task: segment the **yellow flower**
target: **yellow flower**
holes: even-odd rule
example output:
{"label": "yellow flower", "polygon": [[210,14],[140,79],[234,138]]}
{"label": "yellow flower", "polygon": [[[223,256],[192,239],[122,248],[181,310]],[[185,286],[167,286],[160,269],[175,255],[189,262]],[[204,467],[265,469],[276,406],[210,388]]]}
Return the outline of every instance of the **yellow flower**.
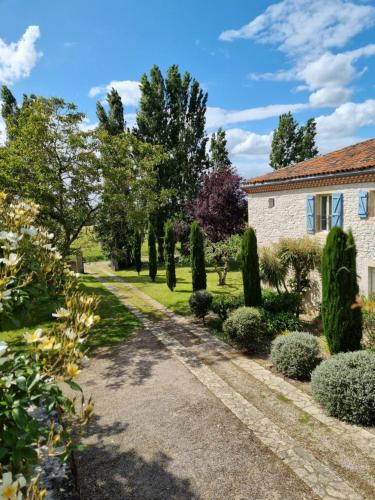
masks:
{"label": "yellow flower", "polygon": [[4,201],[6,199],[7,195],[5,192],[0,192],[0,201]]}
{"label": "yellow flower", "polygon": [[94,315],[94,319],[95,323],[96,323],[100,322],[101,318],[100,315]]}
{"label": "yellow flower", "polygon": [[75,363],[69,363],[66,368],[66,371],[69,376],[73,378],[74,377],[78,376],[80,373],[80,371],[78,367]]}
{"label": "yellow flower", "polygon": [[42,336],[42,329],[38,328],[40,329],[35,330],[35,332],[31,334],[30,333],[26,333],[24,334],[24,338],[28,344],[45,341],[44,340],[44,338]]}
{"label": "yellow flower", "polygon": [[44,338],[42,341],[40,348],[42,351],[46,351],[51,350],[54,348],[54,344],[55,338],[53,337],[49,338]]}
{"label": "yellow flower", "polygon": [[12,482],[12,472],[3,473],[2,479],[2,483],[0,487],[0,500],[21,500],[23,496],[21,491],[19,490],[25,486],[26,486],[26,482],[23,476],[21,475],[14,481]]}

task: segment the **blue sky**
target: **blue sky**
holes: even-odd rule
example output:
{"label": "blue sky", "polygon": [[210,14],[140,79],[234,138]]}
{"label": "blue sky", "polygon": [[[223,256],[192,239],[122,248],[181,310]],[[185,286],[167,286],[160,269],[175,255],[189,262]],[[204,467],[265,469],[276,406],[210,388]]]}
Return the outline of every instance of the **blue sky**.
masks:
{"label": "blue sky", "polygon": [[7,83],[18,98],[24,93],[60,96],[75,102],[88,115],[88,126],[95,125],[95,100],[102,99],[108,86],[115,85],[123,97],[127,121],[133,123],[139,95],[138,81],[141,75],[157,63],[164,71],[174,62],[198,79],[209,94],[207,121],[207,129],[210,133],[220,126],[226,129],[232,160],[243,176],[250,177],[266,171],[272,132],[277,123],[279,114],[290,109],[298,121],[303,122],[312,115],[317,118],[319,150],[325,152],[375,136],[375,30],[375,5],[374,1],[344,0],[284,0],[280,2],[237,0],[231,2],[203,0],[110,0],[106,2],[95,0],[0,0],[0,83]]}

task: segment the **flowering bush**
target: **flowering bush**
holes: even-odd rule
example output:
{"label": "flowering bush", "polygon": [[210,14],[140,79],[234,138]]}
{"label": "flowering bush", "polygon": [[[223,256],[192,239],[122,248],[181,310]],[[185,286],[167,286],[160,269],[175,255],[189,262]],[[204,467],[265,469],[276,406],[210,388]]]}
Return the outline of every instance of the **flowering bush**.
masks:
{"label": "flowering bush", "polygon": [[[19,499],[25,494],[30,498],[41,498],[36,478],[32,480],[26,493],[26,480],[31,478],[34,464],[38,459],[38,447],[42,441],[48,444],[49,453],[53,453],[57,444],[62,457],[68,456],[72,445],[70,436],[72,427],[86,423],[93,410],[91,398],[86,402],[83,394],[81,399],[82,407],[80,412],[76,414],[75,401],[64,396],[59,383],[66,382],[73,390],[82,391],[73,378],[80,374],[80,368],[88,359],[85,353],[85,343],[91,327],[101,319],[95,313],[98,302],[97,298],[85,295],[79,290],[77,276],[69,270],[51,243],[53,236],[33,225],[39,208],[35,205],[21,201],[8,204],[5,193],[0,193],[0,221],[2,229],[0,233],[0,316],[13,317],[17,307],[30,297],[30,288],[39,285],[50,293],[60,292],[65,301],[53,315],[56,319],[54,326],[47,330],[38,329],[24,336],[29,348],[25,354],[12,353],[5,342],[0,342],[0,424],[2,431],[0,435],[0,462],[4,474],[0,489],[4,498]],[[42,422],[32,415],[35,408],[41,409],[46,417]]]}

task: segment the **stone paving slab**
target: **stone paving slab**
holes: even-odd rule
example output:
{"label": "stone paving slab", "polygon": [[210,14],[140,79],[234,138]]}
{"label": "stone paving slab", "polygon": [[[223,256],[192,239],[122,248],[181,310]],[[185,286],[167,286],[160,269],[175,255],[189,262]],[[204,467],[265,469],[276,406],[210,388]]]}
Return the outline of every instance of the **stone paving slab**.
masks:
{"label": "stone paving slab", "polygon": [[[274,452],[276,456],[289,466],[297,476],[309,486],[316,495],[327,500],[340,498],[353,499],[363,498],[344,481],[328,467],[319,461],[310,453],[302,448],[281,429],[266,417],[248,401],[224,381],[177,340],[163,331],[162,324],[154,324],[143,314],[129,304],[121,297],[126,304],[139,318],[147,329],[170,351],[174,354],[177,358],[204,385],[240,420],[256,435],[259,440]],[[119,291],[116,286],[105,283],[112,292],[119,296]]]}
{"label": "stone paving slab", "polygon": [[[123,278],[114,276],[114,280],[124,284],[132,291],[179,324],[187,325],[192,333],[221,352],[231,356],[231,362],[276,392],[281,393],[291,401],[294,405],[326,426],[337,435],[355,445],[362,453],[371,458],[375,458],[375,435],[363,428],[355,425],[351,425],[328,416],[321,407],[317,405],[313,399],[307,394],[290,383],[286,380],[268,370],[255,361],[241,355],[227,344],[219,339],[213,336],[202,327],[193,324],[186,318],[177,314],[125,281]],[[108,271],[108,267],[93,265],[93,271],[95,274],[95,267],[100,269],[100,272],[113,277],[113,275]]]}

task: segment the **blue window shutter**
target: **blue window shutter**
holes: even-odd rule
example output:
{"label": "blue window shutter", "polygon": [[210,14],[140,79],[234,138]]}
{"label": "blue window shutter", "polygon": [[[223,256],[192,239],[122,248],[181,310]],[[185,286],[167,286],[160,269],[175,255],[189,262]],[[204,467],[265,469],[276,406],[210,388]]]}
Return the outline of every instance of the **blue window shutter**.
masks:
{"label": "blue window shutter", "polygon": [[368,216],[368,197],[369,193],[366,191],[363,191],[359,192],[359,197],[358,214],[361,219],[366,219]]}
{"label": "blue window shutter", "polygon": [[343,227],[343,194],[338,192],[334,192],[332,196],[332,227],[337,226]]}
{"label": "blue window shutter", "polygon": [[315,196],[313,195],[308,195],[307,198],[307,231],[310,235],[311,234],[315,233]]}

